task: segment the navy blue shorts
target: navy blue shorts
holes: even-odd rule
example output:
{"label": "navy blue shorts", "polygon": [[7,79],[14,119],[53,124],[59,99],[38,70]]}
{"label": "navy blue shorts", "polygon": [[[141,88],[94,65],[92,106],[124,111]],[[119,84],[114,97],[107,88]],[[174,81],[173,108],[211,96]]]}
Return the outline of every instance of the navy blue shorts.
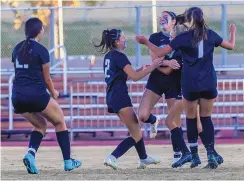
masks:
{"label": "navy blue shorts", "polygon": [[111,113],[118,113],[122,108],[129,107],[133,107],[131,100],[128,94],[129,93],[124,92],[120,93],[122,92],[116,92],[106,96],[106,101],[108,109],[108,112]]}
{"label": "navy blue shorts", "polygon": [[217,97],[218,93],[218,92],[216,88],[214,89],[205,91],[197,92],[192,92],[184,91],[183,89],[183,96],[186,100],[190,101],[194,101],[200,99],[200,98],[207,99],[213,99]]}
{"label": "navy blue shorts", "polygon": [[146,89],[150,90],[156,94],[162,97],[163,93],[165,95],[165,99],[170,99],[172,98],[181,99],[181,92],[180,88],[178,88],[175,86],[169,87],[166,85],[161,85],[158,81],[157,83],[154,81],[150,80],[150,78],[149,78],[147,83],[146,85]]}
{"label": "navy blue shorts", "polygon": [[35,112],[41,112],[46,108],[48,104],[50,99],[50,95],[48,93],[40,95],[24,95],[20,93],[13,92],[12,95],[12,103],[14,108],[14,112],[17,114],[20,114],[28,112],[30,113]]}

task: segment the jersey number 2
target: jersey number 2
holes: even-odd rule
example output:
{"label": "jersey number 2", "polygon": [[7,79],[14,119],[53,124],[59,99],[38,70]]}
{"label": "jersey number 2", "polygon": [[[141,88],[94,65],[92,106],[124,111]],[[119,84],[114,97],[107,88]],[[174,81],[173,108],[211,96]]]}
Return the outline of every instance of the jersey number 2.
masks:
{"label": "jersey number 2", "polygon": [[203,58],[204,51],[203,50],[203,41],[202,39],[199,43],[198,48],[198,58]]}
{"label": "jersey number 2", "polygon": [[110,67],[110,59],[105,59],[105,78],[109,78],[110,76],[109,74],[108,76],[108,71]]}
{"label": "jersey number 2", "polygon": [[21,68],[28,69],[28,64],[25,64],[21,65],[18,60],[17,58],[16,61],[16,68]]}

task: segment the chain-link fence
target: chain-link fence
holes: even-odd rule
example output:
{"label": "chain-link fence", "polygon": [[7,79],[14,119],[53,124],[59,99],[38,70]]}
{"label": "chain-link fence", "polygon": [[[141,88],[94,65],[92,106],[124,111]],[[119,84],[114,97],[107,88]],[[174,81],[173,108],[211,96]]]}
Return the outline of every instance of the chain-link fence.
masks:
{"label": "chain-link fence", "polygon": [[[67,49],[67,54],[70,56],[83,55],[96,55],[98,58],[103,56],[97,52],[93,45],[92,41],[98,42],[101,39],[102,31],[108,28],[118,28],[124,31],[127,38],[127,48],[124,52],[130,57],[133,64],[137,66],[145,60],[149,61],[149,52],[146,47],[136,44],[135,39],[135,34],[140,33],[149,37],[152,32],[152,6],[145,6],[140,6],[108,7],[78,7],[74,8],[70,7],[62,7],[63,9],[64,44]],[[244,57],[244,24],[243,26],[244,19],[243,15],[244,3],[236,5],[226,3],[224,4],[204,4],[195,4],[203,9],[208,26],[225,38],[228,38],[228,23],[235,23],[238,30],[238,34],[236,40],[236,47],[234,51],[225,52],[219,48],[216,49],[215,54],[215,64],[222,65],[231,64],[243,64],[242,61]],[[24,26],[22,25],[20,29],[16,30],[13,26],[14,17],[11,9],[1,9],[2,16],[1,20],[2,24],[1,33],[2,37],[1,44],[1,58],[10,58],[12,49],[15,45],[24,38]],[[43,38],[42,43],[50,49],[54,46],[55,36],[57,36],[57,26],[54,24],[58,22],[57,16],[55,15],[58,8],[46,8],[53,12],[49,17],[51,24],[45,27],[45,34]],[[163,5],[157,5],[157,16],[164,10],[169,10],[173,11],[177,14],[181,13],[190,6],[174,5],[169,6]],[[24,16],[25,20],[32,16],[30,15],[35,8],[29,9],[22,9],[17,11]],[[195,6],[193,3],[191,6]]]}

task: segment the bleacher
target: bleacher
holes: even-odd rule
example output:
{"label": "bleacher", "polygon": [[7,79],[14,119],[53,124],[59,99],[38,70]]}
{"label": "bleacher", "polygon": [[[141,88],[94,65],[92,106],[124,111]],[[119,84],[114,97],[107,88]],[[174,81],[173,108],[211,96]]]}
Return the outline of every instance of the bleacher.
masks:
{"label": "bleacher", "polygon": [[[58,100],[59,103],[64,112],[66,122],[72,132],[92,132],[94,133],[98,131],[112,132],[117,131],[128,131],[121,122],[116,115],[111,115],[107,113],[105,94],[106,86],[101,78],[99,81],[93,81],[90,79],[86,79],[79,81],[80,78],[74,75],[69,75],[68,84],[69,97],[63,97]],[[212,117],[215,125],[215,130],[235,130],[237,135],[239,130],[244,130],[244,79],[229,79],[227,75],[220,77],[218,85],[219,95],[214,105],[214,109]],[[2,134],[6,134],[10,136],[12,134],[29,134],[32,128],[31,124],[22,118],[21,115],[13,114],[13,129],[9,129],[9,103],[8,76],[2,76],[1,93],[1,128]],[[135,83],[130,81],[128,84],[130,95],[136,112],[137,111],[144,88],[145,84],[145,81],[140,81]],[[153,113],[162,118],[162,120],[159,125],[159,130],[166,131],[167,129],[164,123],[165,118],[167,115],[167,111],[166,104],[163,97],[155,107]],[[63,91],[62,77],[59,75],[54,75],[53,79],[55,87],[61,92]],[[48,127],[48,132],[54,132],[53,126],[49,122]],[[184,126],[185,120],[184,122],[185,115],[182,113],[182,123]],[[145,125],[143,128],[148,129]]]}

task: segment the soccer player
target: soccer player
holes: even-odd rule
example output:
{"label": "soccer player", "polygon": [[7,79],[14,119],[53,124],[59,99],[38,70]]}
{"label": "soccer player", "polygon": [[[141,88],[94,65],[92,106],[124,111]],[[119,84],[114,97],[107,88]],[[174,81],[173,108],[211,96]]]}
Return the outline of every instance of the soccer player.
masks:
{"label": "soccer player", "polygon": [[[60,94],[54,87],[50,76],[50,72],[49,54],[47,49],[39,43],[44,32],[42,21],[37,18],[30,18],[25,24],[25,31],[26,39],[17,44],[13,49],[12,58],[12,62],[14,63],[15,73],[15,78],[13,82],[12,97],[12,102],[15,113],[20,114],[34,126],[33,130],[30,137],[29,147],[28,151],[24,157],[23,161],[29,174],[38,174],[39,172],[36,166],[35,159],[35,155],[39,147],[47,128],[47,121],[51,122],[55,127],[57,139],[63,155],[64,163],[64,170],[69,171],[81,166],[81,162],[70,157],[70,144],[68,132],[65,122],[63,113],[59,105],[56,100]],[[51,98],[48,93],[46,89],[51,93]]]}
{"label": "soccer player", "polygon": [[121,120],[126,126],[129,130],[131,136],[123,140],[111,154],[104,160],[104,164],[114,169],[118,169],[117,160],[132,147],[135,146],[140,159],[140,164],[139,168],[144,168],[150,164],[156,164],[160,162],[159,160],[148,156],[146,152],[145,147],[137,117],[134,111],[131,100],[128,94],[128,88],[126,82],[128,78],[132,79],[133,81],[137,81],[149,74],[163,63],[161,58],[159,58],[152,63],[152,65],[143,70],[138,71],[138,72],[133,69],[130,62],[127,57],[123,52],[126,47],[126,38],[124,34],[121,30],[115,29],[109,30],[104,30],[102,34],[102,39],[99,45],[95,45],[95,47],[101,47],[100,51],[107,54],[104,57],[104,67],[105,81],[107,85],[106,96],[106,101],[108,108],[108,113],[116,113]]}
{"label": "soccer player", "polygon": [[[197,107],[199,102],[200,108],[200,118],[203,131],[199,134],[207,151],[208,161],[207,168],[216,169],[221,160],[214,148],[215,141],[214,138],[214,128],[211,117],[214,100],[217,96],[217,79],[213,64],[213,57],[214,47],[220,46],[226,49],[230,50],[234,49],[235,44],[236,28],[232,23],[230,26],[230,37],[229,41],[223,39],[215,32],[207,27],[204,19],[202,10],[197,7],[191,7],[185,13],[185,17],[190,26],[190,30],[177,36],[175,39],[171,41],[169,45],[162,49],[157,47],[152,44],[143,36],[137,36],[136,38],[139,43],[144,44],[159,57],[165,56],[174,50],[181,50],[183,54],[182,83],[183,102],[186,113],[188,138],[194,140],[198,138],[197,125]],[[185,161],[182,156],[180,160]]]}
{"label": "soccer player", "polygon": [[[154,138],[157,134],[157,127],[159,119],[151,113],[153,108],[160,99],[163,94],[165,95],[165,101],[166,99],[168,109],[170,109],[176,99],[177,95],[177,88],[174,81],[175,77],[175,73],[171,74],[173,69],[169,67],[159,67],[153,71],[150,75],[146,85],[146,89],[145,90],[139,106],[138,116],[140,121],[146,123],[151,123],[150,134],[150,138]],[[150,35],[149,41],[158,47],[162,48],[169,44],[170,33],[171,29],[175,26],[176,22],[176,16],[174,12],[168,11],[162,11],[159,22],[160,24],[161,31]],[[159,57],[151,51],[150,52],[152,62]],[[164,59],[170,58],[167,55]]]}

